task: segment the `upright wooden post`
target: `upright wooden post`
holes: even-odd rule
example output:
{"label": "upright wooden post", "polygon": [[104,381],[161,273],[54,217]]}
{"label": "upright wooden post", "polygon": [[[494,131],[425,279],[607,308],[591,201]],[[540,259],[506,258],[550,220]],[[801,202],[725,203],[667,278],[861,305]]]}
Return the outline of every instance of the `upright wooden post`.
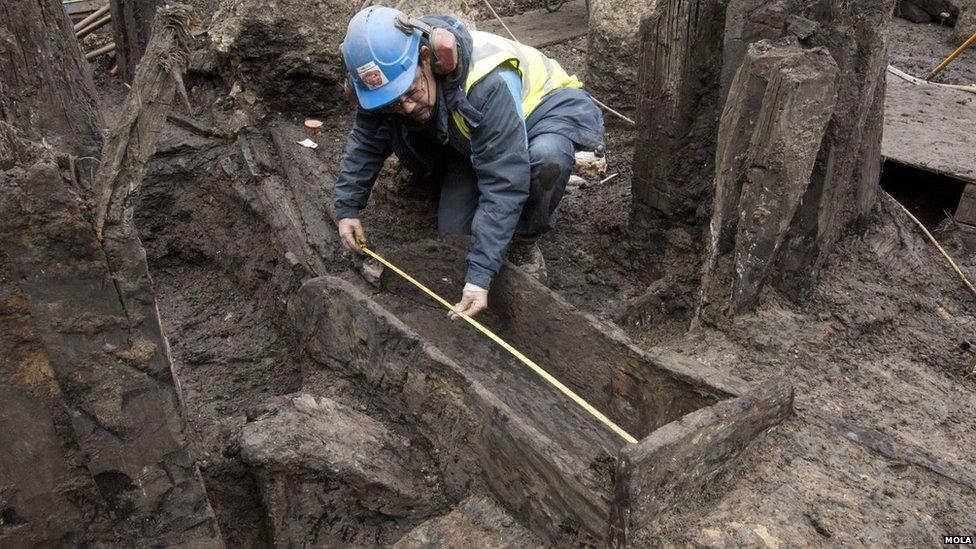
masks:
{"label": "upright wooden post", "polygon": [[110,0],[114,41],[116,45],[116,57],[120,72],[126,81],[131,82],[135,74],[136,67],[145,51],[149,40],[156,9],[164,4],[163,0]]}
{"label": "upright wooden post", "polygon": [[[54,373],[51,357],[33,317],[22,279],[16,275],[17,259],[0,244],[0,508],[4,509],[0,527],[0,547],[83,546],[87,530],[99,526],[98,488],[84,465],[84,451],[79,448],[72,429],[69,410],[63,403],[61,386]],[[102,118],[93,81],[64,9],[58,0],[5,0],[0,3],[0,197],[0,225],[17,215],[2,206],[9,191],[32,183],[32,167],[40,156],[50,154],[42,143],[69,156],[97,158],[101,143]],[[58,165],[49,161],[48,173],[59,174]],[[39,224],[50,224],[54,219],[46,216]]]}
{"label": "upright wooden post", "polygon": [[[98,239],[91,217],[92,189],[65,172],[81,154],[98,157],[101,122],[88,69],[58,0],[11,0],[0,5],[0,73],[0,391],[0,546],[165,546],[222,547],[220,533],[185,435],[179,386],[160,320],[144,251],[132,223],[112,224],[111,238]],[[122,133],[135,162],[120,161],[124,167],[144,162],[153,149],[173,88],[160,84],[162,98],[135,87],[136,102],[154,113],[149,123],[130,111],[113,137]],[[149,65],[178,81],[187,60],[188,8],[174,6],[154,42],[162,53]],[[129,189],[143,171],[127,169]]]}
{"label": "upright wooden post", "polygon": [[722,0],[655,0],[641,24],[640,39],[642,52],[638,88],[638,133],[634,159],[634,175],[632,184],[633,226],[643,243],[658,257],[673,257],[679,260],[681,271],[696,273],[707,210],[701,206],[710,204],[718,113],[721,109],[719,93],[726,2]]}
{"label": "upright wooden post", "polygon": [[881,139],[886,70],[888,63],[887,36],[895,0],[843,0],[831,3],[827,10],[817,0],[788,0],[771,4],[763,0],[730,0],[725,35],[723,87],[727,91],[733,74],[742,62],[748,43],[794,35],[801,46],[810,48],[820,46],[827,48],[839,68],[837,100],[815,163],[810,184],[794,217],[780,253],[777,286],[796,296],[812,281],[833,245],[845,232],[862,224],[876,204],[881,165]]}
{"label": "upright wooden post", "polygon": [[730,88],[719,128],[715,173],[716,189],[697,317],[708,322],[716,322],[754,308],[774,264],[790,224],[811,181],[811,174],[836,98],[837,66],[824,48],[802,49],[789,39],[776,42],[762,41],[751,44]]}
{"label": "upright wooden post", "polygon": [[[731,138],[718,132],[718,115],[749,47],[760,40],[792,37],[798,49],[826,48],[839,70],[836,102],[817,152],[808,184],[787,221],[788,227],[776,241],[776,256],[757,280],[769,278],[777,287],[796,297],[814,280],[824,258],[845,232],[861,227],[876,204],[881,164],[880,152],[887,53],[887,34],[895,0],[838,0],[827,6],[820,0],[724,0],[654,0],[642,23],[639,128],[634,161],[632,228],[651,253],[655,265],[666,270],[665,274],[684,283],[675,288],[684,299],[695,292],[704,252],[704,236],[708,230],[715,182],[716,141]],[[755,304],[756,294],[741,301],[735,310],[747,310]],[[718,147],[742,146],[723,142]]]}
{"label": "upright wooden post", "polygon": [[89,67],[74,36],[71,23],[58,0],[4,0],[0,5],[0,34],[2,42],[0,60],[0,118],[26,134],[43,137],[49,145],[76,156],[96,156],[101,146],[101,134],[104,124],[98,105],[97,96]]}

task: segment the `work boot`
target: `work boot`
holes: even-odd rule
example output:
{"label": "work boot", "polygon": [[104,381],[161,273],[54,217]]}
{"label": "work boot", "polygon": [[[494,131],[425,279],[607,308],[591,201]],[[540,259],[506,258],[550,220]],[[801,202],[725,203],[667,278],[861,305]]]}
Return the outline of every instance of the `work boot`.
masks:
{"label": "work boot", "polygon": [[548,273],[545,260],[537,241],[537,237],[530,238],[515,236],[512,240],[508,254],[509,261],[529,275],[544,285],[548,285]]}

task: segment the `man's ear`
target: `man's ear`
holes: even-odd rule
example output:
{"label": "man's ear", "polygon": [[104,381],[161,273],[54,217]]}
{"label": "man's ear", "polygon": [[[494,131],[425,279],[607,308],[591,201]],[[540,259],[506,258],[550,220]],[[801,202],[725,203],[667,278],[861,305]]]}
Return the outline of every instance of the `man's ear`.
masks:
{"label": "man's ear", "polygon": [[431,51],[429,47],[425,45],[420,45],[420,54],[419,61],[424,64],[430,63],[431,59]]}

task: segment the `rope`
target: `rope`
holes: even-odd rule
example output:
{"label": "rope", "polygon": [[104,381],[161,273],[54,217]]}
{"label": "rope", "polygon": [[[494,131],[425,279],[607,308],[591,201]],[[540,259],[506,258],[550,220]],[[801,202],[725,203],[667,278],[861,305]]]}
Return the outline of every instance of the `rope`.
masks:
{"label": "rope", "polygon": [[502,19],[494,9],[488,0],[483,0],[483,2],[488,8],[496,19],[508,33],[512,40],[518,43],[521,43],[515,36]]}
{"label": "rope", "polygon": [[489,329],[465,313],[455,312],[452,304],[402,270],[392,263],[368,248],[365,243],[359,242],[362,251],[388,268],[418,288],[453,313],[460,317],[510,353],[516,358],[586,411],[629,443],[638,443],[637,439],[628,433],[533,361],[502,339]]}
{"label": "rope", "polygon": [[976,295],[976,289],[946,250],[941,245],[932,234],[917,217],[916,217],[902,204],[888,194],[889,198],[912,220],[946,260],[948,264],[960,280],[975,297]]}

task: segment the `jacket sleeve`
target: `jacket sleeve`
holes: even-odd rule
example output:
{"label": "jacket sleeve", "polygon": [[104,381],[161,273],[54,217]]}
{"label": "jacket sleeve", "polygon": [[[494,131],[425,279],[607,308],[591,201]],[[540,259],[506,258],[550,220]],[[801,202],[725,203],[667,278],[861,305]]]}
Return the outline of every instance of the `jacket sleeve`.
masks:
{"label": "jacket sleeve", "polygon": [[337,219],[358,218],[360,210],[365,207],[373,184],[385,161],[392,151],[390,143],[389,126],[381,116],[359,109],[352,129],[347,139],[346,150],[340,162],[340,173],[333,190],[333,211]]}
{"label": "jacket sleeve", "polygon": [[529,193],[530,169],[526,132],[520,104],[514,100],[520,96],[521,83],[516,72],[508,67],[495,70],[474,86],[469,94],[470,103],[483,114],[482,122],[472,129],[470,142],[472,164],[476,174],[480,198],[471,226],[471,246],[467,257],[468,269],[466,281],[486,289],[502,265],[502,257],[509,244]]}

